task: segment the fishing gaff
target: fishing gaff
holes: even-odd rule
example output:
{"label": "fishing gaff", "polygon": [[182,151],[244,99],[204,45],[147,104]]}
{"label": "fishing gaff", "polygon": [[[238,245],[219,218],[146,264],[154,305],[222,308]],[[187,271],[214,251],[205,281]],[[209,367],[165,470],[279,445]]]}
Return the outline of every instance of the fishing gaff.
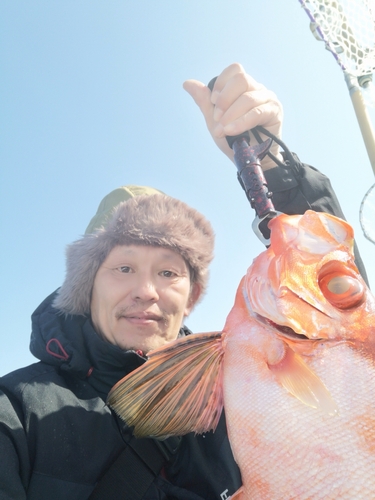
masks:
{"label": "fishing gaff", "polygon": [[[260,163],[269,151],[273,141],[271,138],[254,146],[250,146],[250,135],[247,131],[239,135],[226,137],[229,146],[234,152],[234,161],[237,168],[237,177],[252,207],[255,211],[256,215],[252,225],[252,229],[261,242],[269,247],[270,239],[264,235],[269,233],[267,225],[270,220],[280,214],[274,207],[272,200],[272,193],[268,189],[267,183]],[[209,82],[208,86],[212,92],[216,79],[216,77]]]}

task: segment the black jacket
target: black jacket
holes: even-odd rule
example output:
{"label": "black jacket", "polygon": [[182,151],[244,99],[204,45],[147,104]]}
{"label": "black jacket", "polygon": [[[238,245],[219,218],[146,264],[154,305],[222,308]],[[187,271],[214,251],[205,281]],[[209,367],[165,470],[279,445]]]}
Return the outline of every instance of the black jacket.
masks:
{"label": "black jacket", "polygon": [[[32,316],[33,327],[30,347],[32,353],[41,361],[28,367],[15,371],[0,379],[0,500],[67,500],[87,500],[98,481],[125,447],[130,438],[130,433],[105,404],[108,391],[117,381],[143,363],[144,359],[133,351],[125,352],[99,338],[92,327],[90,319],[82,316],[61,316],[51,305],[53,294],[41,304]],[[190,434],[181,439],[178,449],[147,491],[145,500],[205,500],[226,498],[235,492],[241,484],[239,471],[233,459],[225,428],[224,414],[216,432],[198,436]],[[269,188],[274,194],[274,202],[277,209],[290,214],[301,213],[310,208],[343,216],[328,179],[310,166],[302,166],[298,161],[291,168],[279,168],[266,172]],[[124,490],[122,498],[132,500],[131,494]],[[357,259],[357,264],[365,277],[362,262]]]}
{"label": "black jacket", "polygon": [[[129,432],[104,403],[110,389],[118,380],[143,363],[144,359],[133,351],[123,351],[117,347],[102,340],[94,331],[88,317],[58,315],[51,304],[54,293],[37,308],[32,317],[33,329],[31,340],[31,351],[42,361],[16,371],[2,378],[0,386],[4,394],[0,399],[1,424],[0,429],[0,445],[2,460],[0,471],[0,499],[17,500],[27,498],[31,500],[88,499],[97,481],[123,449],[130,438]],[[220,493],[228,489],[230,495],[241,485],[240,475],[231,453],[225,429],[225,422],[222,418],[218,432],[196,437],[192,434],[182,438],[178,451],[166,467],[164,473],[169,482],[160,476],[145,498],[152,500],[171,498],[191,500],[220,498]],[[125,490],[123,498],[132,499]],[[187,489],[195,494],[181,489]]]}

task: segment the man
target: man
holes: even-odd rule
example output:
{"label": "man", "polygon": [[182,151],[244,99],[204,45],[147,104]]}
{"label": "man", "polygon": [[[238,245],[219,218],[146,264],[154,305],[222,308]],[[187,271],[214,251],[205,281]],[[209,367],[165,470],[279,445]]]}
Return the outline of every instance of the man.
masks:
{"label": "man", "polygon": [[[226,499],[240,487],[241,479],[230,449],[223,414],[216,432],[200,436],[189,435],[160,443],[150,439],[136,440],[105,404],[108,392],[115,383],[144,362],[148,352],[180,336],[191,334],[183,322],[204,293],[213,252],[213,232],[207,220],[192,208],[151,188],[128,186],[114,191],[104,198],[85,235],[68,248],[66,278],[61,288],[46,299],[34,312],[30,349],[40,362],[7,375],[0,382],[0,447],[2,459],[0,470],[0,500],[95,499],[195,500]],[[280,136],[282,116],[281,106],[274,95],[256,82],[237,63],[228,67],[218,78],[212,93],[205,85],[195,81],[186,82],[185,87],[199,105],[210,131],[220,148],[231,157],[224,135],[238,133],[261,124]],[[328,180],[316,170],[301,164],[296,157],[292,163],[280,167],[268,158],[262,163],[277,209],[290,213],[304,212],[309,207],[343,216]],[[276,148],[273,152],[279,164],[284,160]]]}

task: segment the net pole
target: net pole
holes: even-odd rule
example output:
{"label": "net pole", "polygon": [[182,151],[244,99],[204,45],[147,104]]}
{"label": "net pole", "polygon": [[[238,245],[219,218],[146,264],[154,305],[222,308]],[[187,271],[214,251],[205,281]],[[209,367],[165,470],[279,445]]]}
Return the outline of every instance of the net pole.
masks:
{"label": "net pole", "polygon": [[346,72],[344,72],[346,82],[359,126],[371,165],[375,176],[375,133],[371,121],[363,96],[362,92],[358,84],[358,79]]}

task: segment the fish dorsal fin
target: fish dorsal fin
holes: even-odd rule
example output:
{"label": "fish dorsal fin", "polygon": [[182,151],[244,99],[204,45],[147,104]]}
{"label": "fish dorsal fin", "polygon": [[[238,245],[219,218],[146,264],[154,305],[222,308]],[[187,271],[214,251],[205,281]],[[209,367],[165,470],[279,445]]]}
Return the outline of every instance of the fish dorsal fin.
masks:
{"label": "fish dorsal fin", "polygon": [[186,338],[177,340],[150,353],[146,363],[118,382],[110,391],[107,402],[122,419],[130,426],[134,426],[134,433],[136,437],[152,436],[162,438],[172,435],[183,435],[191,432],[202,433],[216,429],[223,407],[222,372],[223,347],[221,331],[212,333],[194,334]]}
{"label": "fish dorsal fin", "polygon": [[273,372],[280,384],[289,392],[301,401],[308,406],[322,410],[325,414],[333,415],[337,413],[337,407],[328,390],[320,379],[305,363],[300,355],[295,352],[286,344],[286,351],[285,355],[281,361],[274,365],[269,365],[269,369]]}

